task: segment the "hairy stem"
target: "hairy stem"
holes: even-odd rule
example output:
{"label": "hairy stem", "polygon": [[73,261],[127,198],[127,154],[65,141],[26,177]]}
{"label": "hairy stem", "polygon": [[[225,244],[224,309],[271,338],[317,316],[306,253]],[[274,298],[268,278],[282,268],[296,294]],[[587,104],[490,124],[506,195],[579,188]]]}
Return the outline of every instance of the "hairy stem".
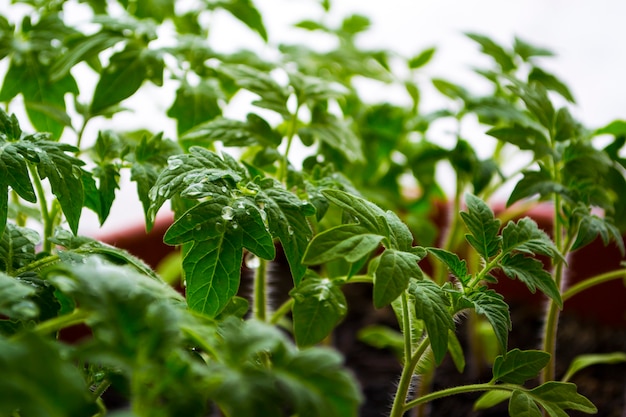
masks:
{"label": "hairy stem", "polygon": [[[422,340],[415,351],[416,352],[410,353],[410,348],[408,349],[409,355],[404,358],[404,364],[403,368],[390,415],[390,417],[401,417],[406,409],[405,403],[407,399],[408,394],[416,367],[424,353],[430,344],[429,338],[426,335]],[[404,333],[412,331],[410,329],[404,329]],[[404,296],[402,302],[406,303],[406,296]],[[406,345],[405,347],[405,356],[407,352]],[[405,337],[405,344],[406,342],[406,335]]]}
{"label": "hairy stem", "polygon": [[267,311],[267,261],[259,257],[259,266],[255,269],[254,286],[254,306],[253,310],[255,318],[261,321],[266,321]]}
{"label": "hairy stem", "polygon": [[626,269],[620,269],[618,270],[612,271],[594,276],[585,280],[574,285],[564,292],[562,296],[563,302],[572,297],[585,290],[595,286],[612,280],[619,279],[626,279]]}
{"label": "hairy stem", "polygon": [[35,167],[30,164],[28,164],[29,171],[33,182],[39,203],[42,217],[44,233],[43,240],[43,252],[51,252],[52,245],[49,239],[52,235],[54,228],[53,215],[52,217],[47,204],[46,194],[40,179],[39,174]]}
{"label": "hairy stem", "polygon": [[442,398],[454,395],[467,393],[487,391],[497,390],[502,391],[507,391],[511,392],[515,390],[524,390],[524,388],[517,385],[507,384],[479,383],[477,384],[472,384],[453,387],[434,392],[424,396],[415,399],[406,403],[401,411],[406,411],[414,407]]}

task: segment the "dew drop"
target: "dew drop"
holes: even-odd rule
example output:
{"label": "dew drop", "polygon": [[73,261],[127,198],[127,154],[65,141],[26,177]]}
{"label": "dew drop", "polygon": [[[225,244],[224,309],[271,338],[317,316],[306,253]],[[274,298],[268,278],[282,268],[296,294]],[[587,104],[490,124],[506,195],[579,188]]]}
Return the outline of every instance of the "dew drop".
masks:
{"label": "dew drop", "polygon": [[260,260],[257,256],[252,253],[247,253],[244,259],[245,264],[247,268],[251,269],[255,269],[259,268],[260,264]]}
{"label": "dew drop", "polygon": [[222,186],[221,189],[221,190],[225,195],[228,191],[228,190],[226,186]]}
{"label": "dew drop", "polygon": [[234,230],[238,229],[239,226],[237,222],[232,222],[232,224],[231,224],[233,229],[236,229]]}
{"label": "dew drop", "polygon": [[288,233],[290,236],[294,234],[294,232],[293,228],[289,225],[287,229]]}
{"label": "dew drop", "polygon": [[168,164],[167,169],[170,170],[174,170],[178,168],[183,165],[183,161],[178,157],[170,157],[168,160]]}
{"label": "dew drop", "polygon": [[200,231],[201,229],[201,225],[196,225],[194,229],[196,231]]}
{"label": "dew drop", "polygon": [[229,221],[233,219],[234,215],[234,211],[232,207],[228,206],[224,206],[222,209],[222,213],[221,217],[225,220]]}

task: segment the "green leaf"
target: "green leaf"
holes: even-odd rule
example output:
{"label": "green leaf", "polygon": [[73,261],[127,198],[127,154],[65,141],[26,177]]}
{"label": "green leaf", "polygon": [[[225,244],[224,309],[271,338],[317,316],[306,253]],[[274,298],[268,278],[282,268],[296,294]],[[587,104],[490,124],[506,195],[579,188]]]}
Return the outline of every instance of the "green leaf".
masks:
{"label": "green leaf", "polygon": [[309,244],[303,258],[303,263],[310,265],[324,264],[337,259],[344,259],[350,263],[354,263],[367,256],[377,248],[378,248],[384,236],[368,233],[366,228],[357,224],[344,224],[325,230],[314,237]]}
{"label": "green leaf", "polygon": [[522,85],[511,87],[512,91],[518,95],[525,103],[528,109],[545,128],[551,131],[553,127],[555,116],[555,110],[547,94],[546,88],[539,84],[536,84],[532,86],[526,86]]}
{"label": "green leaf", "polygon": [[542,166],[539,171],[527,171],[523,172],[523,178],[516,184],[507,201],[507,207],[520,200],[538,195],[542,198],[544,198],[554,194],[567,195],[567,190],[563,185],[555,181],[549,171]]}
{"label": "green leaf", "polygon": [[291,72],[287,75],[289,76],[290,84],[293,88],[299,104],[310,103],[314,104],[318,102],[330,99],[336,99],[344,96],[349,92],[342,84],[330,82],[321,78],[309,76],[298,72]]}
{"label": "green leaf", "polygon": [[516,348],[512,350],[505,355],[498,356],[495,361],[492,369],[494,380],[515,384],[522,384],[526,381],[537,376],[540,371],[547,365],[550,359],[550,354],[546,352],[535,350],[521,350]]}
{"label": "green leaf", "polygon": [[585,246],[590,243],[599,236],[600,236],[605,246],[613,239],[623,255],[625,251],[623,239],[619,229],[611,223],[609,219],[599,217],[592,214],[588,214],[583,216],[579,224],[578,233],[575,241],[572,246],[572,250],[575,250]]}
{"label": "green leaf", "polygon": [[215,118],[222,113],[219,100],[222,96],[218,86],[203,79],[197,86],[192,86],[187,83],[182,83],[176,93],[176,97],[172,105],[168,110],[167,115],[177,120],[177,131],[179,136],[202,123],[206,122]]}
{"label": "green leaf", "polygon": [[362,161],[364,158],[360,140],[355,134],[344,119],[338,117],[330,113],[318,113],[314,112],[315,116],[309,125],[303,127],[298,130],[299,135],[315,138],[339,152],[350,162]]}
{"label": "green leaf", "polygon": [[175,0],[136,0],[132,9],[133,13],[136,17],[144,19],[149,18],[153,19],[160,23],[161,23],[167,18],[173,17],[175,14]]}
{"label": "green leaf", "polygon": [[538,287],[540,291],[552,299],[561,307],[563,303],[560,292],[551,274],[544,269],[542,262],[534,258],[527,257],[520,253],[508,254],[504,256],[498,265],[509,278],[516,278],[523,282],[533,294]]}
{"label": "green leaf", "polygon": [[567,140],[579,138],[581,135],[582,128],[580,124],[574,120],[569,111],[565,106],[564,108],[559,109],[556,115],[553,137],[556,142],[563,142]]}
{"label": "green leaf", "polygon": [[416,318],[423,320],[425,325],[435,359],[436,363],[440,364],[444,358],[448,348],[448,335],[449,330],[454,330],[455,327],[452,315],[449,308],[449,301],[445,291],[432,281],[424,279],[411,281],[409,288],[409,293],[415,297],[415,308]]}
{"label": "green leaf", "polygon": [[241,121],[224,118],[218,118],[196,126],[191,130],[182,135],[180,139],[185,146],[196,145],[204,145],[211,144],[215,141],[221,141],[224,146],[229,147],[239,147],[250,146],[258,144],[275,148],[279,146],[282,140],[282,136],[271,127],[266,120],[253,113],[248,113],[246,121]]}
{"label": "green leaf", "polygon": [[506,400],[510,399],[512,393],[510,391],[500,390],[491,390],[493,391],[488,391],[481,395],[476,401],[473,408],[475,410],[484,410],[493,407],[498,404]]}
{"label": "green leaf", "polygon": [[508,343],[508,333],[512,328],[508,305],[504,300],[503,296],[492,290],[481,289],[473,292],[465,297],[473,306],[477,314],[484,315],[492,326],[502,352],[506,352]]}
{"label": "green leaf", "polygon": [[280,85],[266,72],[244,65],[222,65],[217,69],[222,73],[233,80],[237,86],[258,95],[260,99],[253,102],[254,105],[272,110],[284,117],[292,117],[287,107],[287,101],[289,94],[286,88]]}
{"label": "green leaf", "polygon": [[76,148],[71,145],[43,140],[37,135],[24,137],[23,142],[28,148],[30,161],[35,164],[39,175],[41,179],[48,179],[52,192],[57,199],[72,231],[76,234],[77,232],[84,201],[84,192],[82,178],[82,167],[85,163],[81,160],[66,153],[69,152],[77,152]]}
{"label": "green leaf", "polygon": [[469,92],[465,88],[461,86],[442,79],[434,78],[431,81],[433,85],[439,92],[448,97],[452,99],[460,99],[464,101],[468,101],[470,97]]}
{"label": "green leaf", "polygon": [[509,72],[515,69],[516,65],[513,58],[510,53],[494,41],[486,36],[474,33],[466,33],[466,36],[478,43],[481,47],[482,52],[492,57],[505,73]]}
{"label": "green leaf", "polygon": [[321,278],[314,276],[304,278],[299,285],[289,293],[294,299],[293,311],[294,336],[298,346],[310,346],[320,342],[329,335],[336,326],[344,317],[347,311],[347,302],[341,288],[328,278]]}
{"label": "green leaf", "polygon": [[356,222],[364,227],[371,233],[384,235],[385,230],[381,229],[379,218],[385,218],[385,212],[377,206],[369,201],[341,190],[328,189],[321,192],[329,201],[353,216]]}
{"label": "green leaf", "polygon": [[494,213],[487,205],[487,204],[472,194],[467,194],[465,199],[468,211],[463,211],[460,214],[470,233],[466,235],[466,239],[486,261],[497,254],[500,248],[501,242],[501,238],[498,234],[500,226],[500,221],[494,217]]}
{"label": "green leaf", "polygon": [[263,22],[262,16],[251,0],[227,0],[218,2],[220,7],[226,10],[251,29],[259,34],[264,41],[268,42],[268,35]]}
{"label": "green leaf", "polygon": [[[413,244],[414,238],[412,233],[408,226],[393,212],[388,209],[385,213],[385,220],[389,228],[391,243],[391,247],[398,250],[408,252],[413,250],[417,250],[417,248],[413,248]],[[422,258],[426,255],[426,251],[423,251]]]}
{"label": "green leaf", "polygon": [[296,195],[283,188],[279,182],[267,181],[262,184],[261,190],[257,194],[255,198],[256,203],[266,214],[268,227],[272,237],[279,239],[288,261],[295,286],[299,283],[306,271],[306,267],[302,261],[308,244],[313,234],[307,217],[315,215],[315,209],[313,205],[305,201],[300,200]]}
{"label": "green leaf", "polygon": [[60,344],[49,341],[30,333],[24,333],[18,338],[6,339],[0,335],[0,367],[3,371],[3,378],[0,378],[0,415],[12,415],[18,411],[22,415],[58,417],[80,417],[97,413],[98,409],[79,370],[59,351]]}
{"label": "green leaf", "polygon": [[342,32],[350,35],[354,35],[366,31],[370,27],[371,23],[370,19],[366,16],[358,14],[353,14],[343,19],[340,30]]}
{"label": "green leaf", "polygon": [[38,233],[34,230],[17,226],[11,223],[7,223],[3,233],[0,239],[0,269],[9,273],[26,265],[35,260],[35,245],[41,243],[41,239]]}
{"label": "green leaf", "polygon": [[78,87],[73,77],[69,74],[58,80],[54,81],[50,80],[48,67],[42,65],[37,57],[30,55],[20,64],[15,64],[15,60],[12,61],[5,76],[3,87],[0,91],[0,101],[9,101],[19,93],[23,94],[26,109],[29,119],[35,128],[41,132],[50,132],[57,140],[61,135],[64,128],[70,120],[65,112],[65,97],[66,93],[78,94]]}
{"label": "green leaf", "polygon": [[549,140],[541,130],[528,126],[523,126],[519,124],[514,124],[509,127],[499,127],[491,129],[485,133],[496,138],[499,140],[512,144],[523,150],[532,150],[537,158],[552,154],[552,152]]}
{"label": "green leaf", "polygon": [[374,279],[373,300],[375,308],[381,308],[389,304],[398,297],[407,289],[410,279],[423,279],[423,273],[417,263],[422,259],[413,253],[399,251],[391,249],[386,249],[382,255],[375,271]]}
{"label": "green leaf", "polygon": [[426,250],[433,255],[438,259],[445,264],[451,273],[464,284],[464,285],[468,283],[471,278],[468,272],[467,265],[465,260],[461,260],[456,254],[439,248],[430,247]]}
{"label": "green leaf", "polygon": [[133,95],[141,86],[145,80],[149,80],[158,85],[162,85],[164,64],[162,59],[158,52],[151,51],[129,43],[124,50],[116,53],[110,59],[109,65],[104,69],[96,86],[89,111],[93,115],[100,114],[110,107]]}
{"label": "green leaf", "polygon": [[556,247],[546,232],[540,229],[535,221],[528,217],[525,217],[515,222],[510,221],[503,229],[501,234],[502,240],[502,252],[507,253],[513,251],[517,251],[529,255],[542,254],[565,262],[565,260]]}
{"label": "green leaf", "polygon": [[374,347],[378,349],[391,349],[399,359],[403,356],[404,342],[404,338],[402,334],[396,330],[384,325],[369,325],[359,330],[358,335],[358,339],[366,344]]}
{"label": "green leaf", "polygon": [[575,384],[552,381],[543,384],[535,388],[529,392],[535,402],[541,405],[548,413],[549,417],[567,417],[568,414],[564,411],[569,409],[579,411],[590,414],[595,414],[598,410],[587,398],[577,392],[577,388]]}
{"label": "green leaf", "polygon": [[622,120],[614,120],[607,125],[600,128],[596,130],[595,135],[609,134],[615,136],[626,136],[626,121]]}
{"label": "green leaf", "polygon": [[530,58],[537,56],[553,56],[553,54],[550,50],[532,45],[521,39],[516,37],[514,41],[514,52],[519,56],[525,61],[528,62]]}
{"label": "green leaf", "polygon": [[[39,314],[39,309],[36,303],[29,299],[34,295],[36,291],[32,286],[4,273],[0,270],[0,314],[11,319],[29,319],[36,318]],[[0,341],[2,336],[0,334]]]}
{"label": "green leaf", "polygon": [[570,380],[574,374],[587,367],[600,364],[613,364],[626,362],[626,352],[611,352],[613,353],[595,354],[587,354],[576,356],[571,363],[562,379],[563,383]]}
{"label": "green leaf", "polygon": [[528,82],[537,82],[541,84],[548,90],[555,91],[568,101],[575,104],[575,100],[567,85],[560,80],[555,76],[537,67],[533,67],[531,71],[528,76]]}
{"label": "green leaf", "polygon": [[413,57],[408,60],[408,67],[411,69],[416,69],[422,67],[427,64],[431,60],[434,55],[436,51],[436,47],[432,47],[426,49],[422,51],[417,55]]}
{"label": "green leaf", "polygon": [[185,273],[186,293],[187,302],[191,310],[199,312],[213,318],[220,313],[237,293],[239,287],[242,256],[242,238],[241,234],[216,237],[194,242],[192,247],[184,253],[183,264],[183,269]]}
{"label": "green leaf", "polygon": [[511,396],[508,409],[509,415],[519,417],[541,417],[542,415],[541,411],[534,401],[532,397],[525,392],[520,390],[515,390],[509,394]]}

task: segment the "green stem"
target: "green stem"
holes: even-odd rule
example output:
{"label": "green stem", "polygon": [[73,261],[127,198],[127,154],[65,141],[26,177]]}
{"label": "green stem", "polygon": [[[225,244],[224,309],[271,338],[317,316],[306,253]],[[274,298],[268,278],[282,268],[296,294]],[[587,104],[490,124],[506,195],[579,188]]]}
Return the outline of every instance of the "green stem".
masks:
{"label": "green stem", "polygon": [[52,235],[54,227],[53,218],[49,211],[45,192],[38,173],[34,166],[28,164],[29,171],[36,191],[42,217],[44,233],[43,240],[43,251],[48,253],[51,251],[52,245],[49,239]]}
{"label": "green stem", "polygon": [[[460,220],[461,200],[464,187],[463,182],[461,179],[457,177],[456,188],[451,215],[452,216],[450,226],[443,243],[441,247],[447,251],[456,252],[458,244],[457,242],[460,229]],[[446,280],[446,267],[440,262],[435,263],[434,279],[437,284],[442,285]]]}
{"label": "green stem", "polygon": [[512,392],[516,390],[525,390],[524,388],[513,384],[504,384],[482,383],[473,384],[451,387],[422,396],[406,403],[401,411],[401,413],[419,405],[450,396],[467,393],[487,391],[497,390],[502,391],[508,391]]}
{"label": "green stem", "polygon": [[270,319],[269,323],[274,325],[278,323],[282,317],[283,317],[292,309],[294,302],[294,298],[290,298],[282,304],[272,315]]}
{"label": "green stem", "polygon": [[404,365],[394,400],[391,412],[389,417],[402,417],[403,413],[407,409],[405,404],[416,366],[424,353],[430,344],[429,338],[426,335],[422,340],[417,348],[411,357],[405,359]]}
{"label": "green stem", "polygon": [[288,158],[291,147],[297,130],[298,124],[298,116],[300,105],[298,104],[292,117],[289,129],[287,136],[287,142],[285,152],[281,161],[280,172],[280,176],[279,178],[281,182],[286,183],[288,170],[288,165],[289,161]]}
{"label": "green stem", "polygon": [[35,326],[34,331],[39,334],[44,335],[58,332],[58,331],[71,326],[83,323],[88,317],[89,313],[78,308],[76,308],[73,312],[65,315],[55,317],[40,323]]}
{"label": "green stem", "polygon": [[109,387],[110,387],[111,383],[108,379],[104,379],[95,389],[92,394],[95,399],[99,399]]}
{"label": "green stem", "polygon": [[261,321],[266,321],[267,311],[267,261],[259,257],[259,266],[255,269],[254,286],[254,306],[253,310],[255,318]]}
{"label": "green stem", "polygon": [[626,269],[620,269],[600,274],[580,282],[574,285],[567,290],[563,293],[562,298],[563,302],[583,291],[597,285],[616,279],[626,279]]}

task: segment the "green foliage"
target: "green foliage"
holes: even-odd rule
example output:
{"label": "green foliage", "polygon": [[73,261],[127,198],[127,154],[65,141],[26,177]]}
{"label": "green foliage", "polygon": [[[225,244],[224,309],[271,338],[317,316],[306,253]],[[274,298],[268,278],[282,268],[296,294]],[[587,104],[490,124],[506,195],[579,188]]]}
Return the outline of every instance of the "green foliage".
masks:
{"label": "green foliage", "polygon": [[[593,414],[595,407],[566,379],[588,365],[624,361],[623,354],[583,356],[574,361],[563,382],[554,381],[550,334],[545,334],[545,351],[508,350],[511,317],[505,298],[489,285],[500,279],[517,279],[550,299],[547,328],[555,327],[564,299],[561,282],[567,268],[567,255],[597,239],[625,250],[621,235],[626,226],[625,123],[619,120],[595,130],[584,127],[569,111],[574,95],[562,80],[538,64],[552,52],[516,38],[510,48],[478,33],[467,34],[492,64],[475,70],[493,89],[481,96],[453,80],[429,79],[422,71],[436,56],[434,45],[405,58],[392,51],[363,49],[358,40],[373,23],[358,12],[342,19],[301,20],[294,27],[334,40],[326,51],[297,44],[273,46],[263,17],[252,0],[193,2],[180,9],[174,0],[21,1],[23,20],[0,13],[0,78],[0,361],[0,415],[92,416],[203,416],[216,408],[226,415],[356,416],[363,398],[352,375],[332,346],[336,329],[349,312],[345,288],[355,283],[371,284],[373,307],[394,310],[398,329],[372,327],[359,332],[363,341],[396,352],[403,367],[390,416],[399,417],[422,401],[465,391],[486,391],[476,406],[487,407],[508,399],[511,416],[564,416],[569,409]],[[163,239],[178,248],[184,295],[166,283],[146,264],[129,253],[78,233],[84,207],[93,211],[104,225],[128,176],[134,184],[148,231],[167,205],[175,217]],[[468,310],[483,317],[502,354],[494,360],[492,382],[452,388],[411,399],[408,394],[415,375],[429,381],[448,353],[460,372],[469,356],[454,331]],[[442,120],[460,127],[466,118],[476,120],[497,143],[493,154],[483,159],[471,144],[474,138],[457,135],[448,149],[431,125]],[[226,11],[271,51],[224,51],[221,34],[213,34],[213,22]],[[166,101],[145,130],[123,131],[116,118],[153,90]],[[284,254],[290,269],[288,298],[280,307],[267,302],[272,263]],[[540,229],[533,220],[512,215],[520,202],[551,201],[555,213],[552,233]],[[383,87],[405,90],[409,104],[364,100],[360,83],[364,79]],[[100,395],[111,385],[128,398],[130,411],[107,411]],[[424,79],[450,104],[427,113],[422,110]],[[431,221],[443,198],[450,197],[455,207],[448,229]],[[506,208],[496,215],[488,203],[495,192],[511,182]],[[521,171],[510,173],[504,155],[524,151],[531,160]],[[446,163],[453,173],[456,191],[445,197],[437,172]],[[240,94],[254,96],[243,118],[228,117]],[[63,341],[64,330],[78,325],[88,328],[86,337],[70,345]],[[254,276],[252,297],[240,293],[243,263]],[[68,23],[65,6],[79,9],[84,22]],[[162,132],[165,120],[177,126],[171,139]],[[428,254],[434,263],[431,277],[421,269]],[[406,192],[406,178],[416,181],[416,193]],[[105,122],[106,129],[91,131],[93,121]],[[329,13],[331,2],[321,1],[322,10]],[[539,386],[526,387],[539,374]],[[600,148],[596,137],[609,136]],[[301,169],[292,160],[304,159]]]}

